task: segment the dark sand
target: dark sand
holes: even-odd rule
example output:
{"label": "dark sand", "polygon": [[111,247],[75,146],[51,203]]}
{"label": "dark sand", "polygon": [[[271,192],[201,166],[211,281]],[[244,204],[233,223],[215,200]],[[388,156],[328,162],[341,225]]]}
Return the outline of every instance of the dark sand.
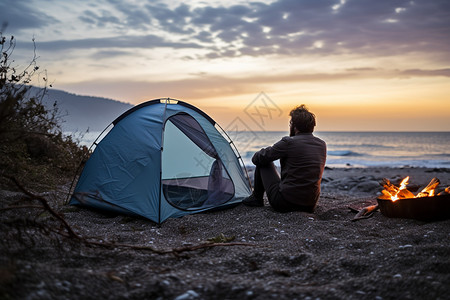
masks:
{"label": "dark sand", "polygon": [[[442,187],[450,185],[450,170],[440,169],[326,169],[320,199],[315,214],[297,212],[282,214],[274,212],[270,207],[251,208],[240,205],[228,210],[192,215],[177,219],[170,219],[160,226],[146,220],[120,216],[108,216],[88,210],[60,205],[65,196],[52,193],[45,195],[54,209],[58,210],[77,233],[94,241],[150,246],[160,250],[195,246],[221,234],[247,246],[220,246],[175,254],[158,254],[148,250],[134,250],[121,247],[109,248],[90,246],[53,234],[43,234],[35,229],[30,222],[17,231],[18,224],[9,222],[21,217],[59,228],[47,212],[34,219],[28,209],[5,211],[1,214],[0,279],[0,299],[276,299],[450,299],[450,220],[427,222],[410,219],[387,218],[377,211],[372,218],[351,222],[355,214],[349,210],[348,205],[359,208],[376,203],[376,197],[382,188],[377,184],[384,176],[394,181],[409,175],[411,186],[424,186],[434,177],[439,177]],[[2,191],[0,197],[3,208],[20,197],[18,193]]]}

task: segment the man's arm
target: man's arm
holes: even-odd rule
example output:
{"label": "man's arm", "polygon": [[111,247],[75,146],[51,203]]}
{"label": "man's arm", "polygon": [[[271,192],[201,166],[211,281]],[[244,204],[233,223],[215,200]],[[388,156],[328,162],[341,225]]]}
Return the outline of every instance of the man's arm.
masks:
{"label": "man's arm", "polygon": [[289,144],[291,140],[292,139],[288,137],[284,137],[278,142],[273,145],[266,148],[264,148],[258,151],[253,155],[252,160],[253,164],[258,165],[264,165],[274,161],[283,157],[286,155],[288,144]]}

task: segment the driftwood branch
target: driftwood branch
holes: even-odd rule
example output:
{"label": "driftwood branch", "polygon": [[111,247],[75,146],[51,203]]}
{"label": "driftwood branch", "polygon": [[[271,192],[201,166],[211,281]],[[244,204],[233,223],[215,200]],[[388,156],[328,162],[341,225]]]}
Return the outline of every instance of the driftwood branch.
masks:
{"label": "driftwood branch", "polygon": [[165,249],[159,249],[150,246],[136,245],[117,243],[112,242],[110,243],[102,243],[94,241],[89,241],[88,244],[93,245],[110,248],[118,247],[121,248],[126,248],[136,250],[141,250],[150,251],[157,254],[171,254],[178,255],[184,252],[190,252],[203,249],[207,249],[215,247],[243,246],[250,246],[255,247],[255,244],[235,242],[233,243],[209,243],[207,242],[195,245],[175,248]]}
{"label": "driftwood branch", "polygon": [[[254,244],[237,242],[205,242],[200,244],[168,249],[158,249],[154,247],[111,242],[102,242],[90,240],[91,238],[82,236],[76,233],[63,217],[63,216],[50,207],[47,200],[43,197],[35,194],[29,191],[14,177],[6,177],[14,182],[19,189],[24,193],[29,200],[38,200],[41,205],[18,205],[7,207],[0,209],[2,211],[17,209],[43,209],[48,212],[62,224],[66,230],[66,232],[52,228],[47,228],[47,230],[55,233],[61,236],[79,241],[87,245],[109,248],[125,248],[135,250],[141,250],[150,251],[154,253],[163,255],[168,254],[178,255],[185,252],[190,252],[203,249],[207,249],[215,247],[246,246],[258,246]],[[41,227],[42,227],[42,224],[37,224]]]}
{"label": "driftwood branch", "polygon": [[44,207],[39,205],[18,205],[14,206],[10,206],[6,207],[0,209],[0,212],[3,211],[18,209],[44,209]]}
{"label": "driftwood branch", "polygon": [[378,210],[379,207],[377,203],[376,205],[371,205],[363,208],[359,210],[359,211],[353,208],[349,207],[350,210],[357,213],[352,220],[352,222],[354,222],[360,220],[369,218],[373,216],[374,212]]}
{"label": "driftwood branch", "polygon": [[71,227],[67,222],[59,213],[52,209],[45,198],[41,196],[35,194],[25,189],[23,185],[19,183],[17,179],[13,177],[8,177],[9,179],[13,181],[20,190],[31,200],[38,200],[46,211],[47,211],[59,221],[63,224],[65,228],[71,237],[78,239],[82,239],[79,235],[75,233]]}

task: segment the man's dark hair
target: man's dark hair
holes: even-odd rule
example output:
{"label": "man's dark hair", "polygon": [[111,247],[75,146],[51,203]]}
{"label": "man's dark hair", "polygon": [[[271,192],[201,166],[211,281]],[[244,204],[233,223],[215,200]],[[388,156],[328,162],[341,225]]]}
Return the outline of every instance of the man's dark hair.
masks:
{"label": "man's dark hair", "polygon": [[292,126],[294,126],[299,132],[306,133],[312,133],[316,124],[315,117],[315,115],[308,110],[304,104],[303,104],[299,106],[298,106],[291,110],[290,114],[291,118]]}

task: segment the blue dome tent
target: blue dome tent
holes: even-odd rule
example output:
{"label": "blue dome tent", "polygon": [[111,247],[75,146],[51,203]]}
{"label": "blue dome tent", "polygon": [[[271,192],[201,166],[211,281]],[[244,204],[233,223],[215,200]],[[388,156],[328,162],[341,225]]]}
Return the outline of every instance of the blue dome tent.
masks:
{"label": "blue dome tent", "polygon": [[236,149],[231,147],[232,142],[227,140],[228,136],[219,132],[220,127],[206,114],[190,104],[175,99],[157,99],[143,103],[128,110],[112,122],[113,127],[98,144],[83,169],[68,204],[90,207],[103,210],[142,216],[159,224],[170,218],[235,205],[251,194],[251,187],[244,167]]}

